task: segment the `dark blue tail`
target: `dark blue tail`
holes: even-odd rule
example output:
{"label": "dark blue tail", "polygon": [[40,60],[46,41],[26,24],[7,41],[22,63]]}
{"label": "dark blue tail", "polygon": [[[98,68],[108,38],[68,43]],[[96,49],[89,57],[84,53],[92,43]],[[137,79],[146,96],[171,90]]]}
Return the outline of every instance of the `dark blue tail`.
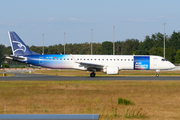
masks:
{"label": "dark blue tail", "polygon": [[16,33],[12,31],[10,31],[8,32],[11,45],[13,53],[14,56],[25,55],[35,55],[39,53],[36,53],[30,50],[24,43]]}

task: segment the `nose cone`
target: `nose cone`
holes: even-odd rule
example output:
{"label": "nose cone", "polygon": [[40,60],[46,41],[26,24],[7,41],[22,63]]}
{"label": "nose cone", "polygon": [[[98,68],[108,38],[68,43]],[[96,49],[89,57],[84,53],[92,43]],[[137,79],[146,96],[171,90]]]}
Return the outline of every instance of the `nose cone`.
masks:
{"label": "nose cone", "polygon": [[171,63],[170,64],[170,68],[173,69],[175,68],[175,65]]}

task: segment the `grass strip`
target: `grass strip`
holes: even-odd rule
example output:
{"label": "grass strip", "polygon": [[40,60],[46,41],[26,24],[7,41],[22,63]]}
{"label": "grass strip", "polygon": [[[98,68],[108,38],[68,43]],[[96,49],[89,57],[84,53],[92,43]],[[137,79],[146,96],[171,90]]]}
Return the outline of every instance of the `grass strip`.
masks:
{"label": "grass strip", "polygon": [[[126,119],[163,119],[180,119],[179,112],[180,114],[180,100],[179,96],[180,90],[180,81],[118,81],[114,80],[110,81],[100,81],[0,81],[0,114],[4,114],[6,112],[6,114],[100,114],[100,120],[109,119],[117,120]],[[125,98],[128,100],[133,101],[136,105],[128,105],[118,104],[118,98]],[[6,111],[5,110],[4,106],[6,106]]]}

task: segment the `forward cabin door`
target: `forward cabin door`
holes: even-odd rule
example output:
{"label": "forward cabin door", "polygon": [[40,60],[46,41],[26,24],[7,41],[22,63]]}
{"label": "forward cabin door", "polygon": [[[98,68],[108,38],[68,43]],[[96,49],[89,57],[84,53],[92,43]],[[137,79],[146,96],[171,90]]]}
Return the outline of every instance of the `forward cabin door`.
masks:
{"label": "forward cabin door", "polygon": [[157,58],[153,58],[153,62],[154,66],[157,66]]}

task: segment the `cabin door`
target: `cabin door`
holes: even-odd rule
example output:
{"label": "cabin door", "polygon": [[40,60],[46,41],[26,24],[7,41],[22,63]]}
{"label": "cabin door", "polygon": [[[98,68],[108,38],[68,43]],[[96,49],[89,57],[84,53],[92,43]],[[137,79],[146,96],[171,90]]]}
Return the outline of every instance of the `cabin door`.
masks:
{"label": "cabin door", "polygon": [[154,67],[155,66],[157,66],[157,58],[153,58]]}

